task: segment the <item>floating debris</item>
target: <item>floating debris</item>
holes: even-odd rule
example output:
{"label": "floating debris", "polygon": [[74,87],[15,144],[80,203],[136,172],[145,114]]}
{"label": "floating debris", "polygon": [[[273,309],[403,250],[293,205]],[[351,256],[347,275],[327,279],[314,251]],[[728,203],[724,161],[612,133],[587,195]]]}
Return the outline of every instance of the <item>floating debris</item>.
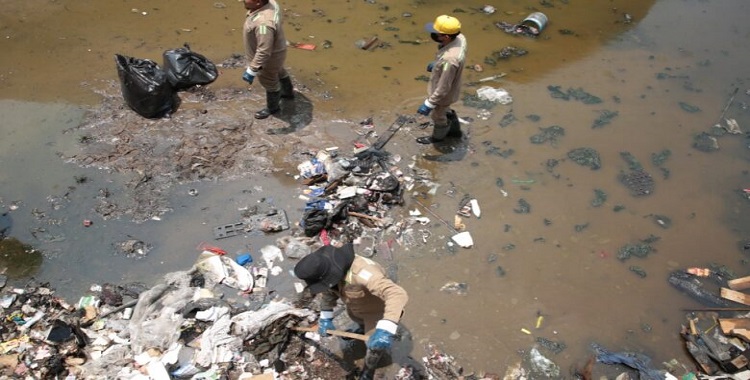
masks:
{"label": "floating debris", "polygon": [[699,107],[691,105],[687,103],[683,102],[679,102],[680,107],[685,111],[691,113],[696,113],[701,111],[701,109]]}
{"label": "floating debris", "polygon": [[490,56],[485,57],[484,62],[487,65],[496,66],[499,60],[506,60],[512,57],[519,57],[528,54],[528,51],[524,49],[512,46],[508,46],[498,50],[494,51],[490,53]]}
{"label": "floating debris", "polygon": [[705,132],[701,132],[701,133],[695,136],[693,140],[693,148],[703,152],[711,152],[719,150],[718,140],[713,136]]}
{"label": "floating debris", "polygon": [[638,275],[639,277],[644,278],[648,275],[647,274],[646,271],[642,268],[638,266],[630,266],[629,269],[632,272]]}
{"label": "floating debris", "polygon": [[652,252],[653,248],[650,244],[646,243],[638,243],[634,244],[628,244],[622,247],[618,251],[617,257],[620,261],[624,261],[628,259],[633,256],[641,258],[646,258],[648,254]]}
{"label": "floating debris", "polygon": [[606,201],[607,199],[607,195],[603,190],[599,189],[594,189],[595,198],[591,201],[591,206],[594,207],[599,207],[603,205]]}
{"label": "floating debris", "polygon": [[506,271],[500,266],[497,266],[495,270],[496,275],[499,277],[503,277],[506,275]]}
{"label": "floating debris", "polygon": [[517,118],[512,114],[514,113],[508,113],[504,115],[499,123],[500,126],[504,128],[508,126],[517,120]]}
{"label": "floating debris", "polygon": [[513,211],[519,214],[525,214],[530,213],[531,209],[531,206],[525,199],[521,198],[518,202],[519,207],[515,209],[513,209]]}
{"label": "floating debris", "polygon": [[548,141],[552,146],[557,146],[558,138],[565,135],[565,129],[556,125],[554,125],[546,128],[540,128],[541,132],[530,137],[530,142],[534,144],[543,144]]}
{"label": "floating debris", "polygon": [[580,87],[576,89],[570,88],[565,92],[561,90],[561,86],[556,86],[548,85],[548,89],[552,98],[562,99],[567,101],[571,99],[580,101],[586,104],[597,104],[602,103],[602,99],[587,92]]}
{"label": "floating debris", "polygon": [[642,168],[642,164],[636,159],[634,155],[629,152],[625,151],[620,153],[621,158],[626,161],[630,170],[641,170]]}
{"label": "floating debris", "polygon": [[465,295],[468,290],[468,285],[465,283],[461,283],[452,281],[445,284],[445,285],[440,288],[440,291],[445,292],[450,294],[461,295]]}
{"label": "floating debris", "polygon": [[567,347],[565,343],[561,342],[557,342],[546,338],[541,337],[537,337],[536,342],[541,346],[547,349],[555,354],[559,354]]}
{"label": "floating debris", "polygon": [[672,226],[672,222],[670,218],[663,215],[659,215],[653,214],[655,215],[650,215],[653,221],[659,226],[665,229],[669,228]]}
{"label": "floating debris", "polygon": [[628,188],[633,196],[640,196],[649,195],[654,192],[655,184],[652,176],[648,173],[641,169],[642,170],[634,170],[629,173],[621,173],[619,177],[621,183]]}
{"label": "floating debris", "polygon": [[652,164],[655,166],[662,166],[671,155],[671,151],[669,149],[665,149],[658,153],[652,153],[651,158]]}
{"label": "floating debris", "polygon": [[[464,106],[481,109],[485,109],[487,110],[491,109],[499,103],[485,99],[482,99],[477,95],[466,93],[462,100]],[[427,80],[429,81],[429,77]]]}
{"label": "floating debris", "polygon": [[567,156],[571,159],[578,164],[582,166],[588,166],[592,170],[596,170],[601,168],[601,161],[600,156],[598,152],[592,148],[584,147],[580,147],[572,150],[568,152]]}
{"label": "floating debris", "polygon": [[592,125],[592,129],[601,128],[610,123],[613,119],[619,115],[619,112],[615,111],[604,110],[600,112],[600,116],[594,121]]}

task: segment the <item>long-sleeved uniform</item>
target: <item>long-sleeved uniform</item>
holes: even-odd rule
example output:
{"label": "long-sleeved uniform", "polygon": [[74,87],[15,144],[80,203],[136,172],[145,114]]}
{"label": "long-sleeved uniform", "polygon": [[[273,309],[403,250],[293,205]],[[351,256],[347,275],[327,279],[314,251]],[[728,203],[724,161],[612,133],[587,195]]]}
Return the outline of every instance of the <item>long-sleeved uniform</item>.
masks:
{"label": "long-sleeved uniform", "polygon": [[321,304],[321,310],[333,310],[339,297],[346,306],[347,312],[352,320],[365,326],[365,333],[370,333],[375,327],[379,319],[385,319],[398,324],[409,296],[404,289],[388,279],[382,267],[377,263],[369,259],[356,255],[349,271],[339,285],[323,293]]}
{"label": "long-sleeved uniform", "polygon": [[446,115],[450,105],[459,99],[461,87],[461,79],[464,68],[467,49],[467,44],[466,39],[463,34],[459,34],[455,39],[438,50],[428,86],[428,96],[427,101],[431,104],[435,106],[431,115],[435,125],[445,126],[447,122]]}
{"label": "long-sleeved uniform", "polygon": [[283,66],[286,58],[286,41],[282,24],[282,10],[277,2],[270,0],[268,4],[252,12],[248,11],[243,30],[243,37],[248,65],[251,70],[258,73],[258,79],[261,85],[268,91],[280,91],[279,79],[289,76]]}

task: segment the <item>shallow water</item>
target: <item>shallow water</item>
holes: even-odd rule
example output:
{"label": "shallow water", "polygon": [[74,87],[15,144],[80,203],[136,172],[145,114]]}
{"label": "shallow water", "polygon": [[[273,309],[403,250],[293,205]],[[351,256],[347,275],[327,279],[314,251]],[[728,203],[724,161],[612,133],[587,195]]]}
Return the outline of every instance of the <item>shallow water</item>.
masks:
{"label": "shallow water", "polygon": [[[746,2],[661,0],[588,4],[553,2],[554,8],[538,8],[551,18],[542,38],[534,40],[507,36],[492,25],[498,21],[519,22],[537,2],[513,1],[502,4],[492,16],[475,11],[483,2],[384,3],[315,1],[285,1],[288,40],[318,44],[317,51],[290,50],[287,63],[294,78],[309,89],[320,118],[359,120],[371,115],[383,129],[400,113],[411,113],[423,99],[425,82],[415,81],[434,52],[432,43],[406,44],[397,41],[427,41],[421,26],[436,15],[458,9],[469,43],[469,62],[483,64],[484,72],[467,71],[465,83],[505,71],[507,77],[490,85],[506,88],[513,97],[512,105],[495,107],[491,118],[481,121],[475,109],[457,105],[458,115],[475,120],[468,126],[470,150],[461,160],[449,162],[418,161],[443,185],[429,202],[440,205],[433,210],[449,222],[463,193],[472,193],[482,205],[482,218],[464,220],[477,245],[451,254],[443,248],[449,231],[434,220],[427,245],[394,251],[401,283],[411,294],[403,322],[414,338],[412,355],[419,357],[426,341],[438,342],[467,368],[501,372],[539,337],[566,342],[567,350],[550,357],[566,369],[590,355],[589,343],[597,342],[613,350],[643,351],[657,364],[675,357],[688,363],[678,334],[685,308],[701,306],[666,284],[669,271],[718,262],[744,277],[748,262],[736,243],[749,235],[748,204],[736,191],[747,186],[748,141],[742,136],[719,137],[720,151],[706,154],[691,148],[692,136],[715,125],[736,86],[740,89],[726,115],[748,129],[748,75]],[[135,225],[126,221],[99,221],[86,230],[79,221],[90,217],[98,189],[106,185],[117,195],[127,174],[80,168],[62,162],[55,153],[75,148],[76,136],[62,133],[81,121],[80,105],[96,105],[101,81],[117,80],[112,55],[119,53],[160,61],[161,51],[186,43],[218,63],[240,49],[241,4],[190,1],[128,2],[87,3],[67,1],[1,1],[0,33],[4,54],[0,56],[1,126],[5,138],[0,141],[2,205],[23,201],[13,216],[11,235],[49,249],[36,277],[66,285],[59,292],[74,298],[92,283],[153,280],[162,273],[191,265],[200,241],[212,241],[212,227],[235,220],[239,209],[267,196],[294,215],[300,212],[295,183],[285,174],[227,182],[188,184],[175,189],[171,211],[161,220]],[[657,182],[653,195],[634,199],[616,178],[628,166],[619,153],[631,152]],[[112,244],[129,236],[158,243],[146,259],[134,260],[112,255]],[[620,262],[615,258],[618,248],[653,235],[660,237],[651,256]],[[386,148],[405,157],[437,152],[412,143],[419,130],[402,130]],[[551,98],[548,85],[584,89],[604,100],[596,106]],[[595,172],[564,159],[570,149],[587,146],[601,153],[603,167]],[[483,62],[490,52],[511,44],[530,52],[493,67]],[[554,124],[567,130],[556,146],[531,144],[528,137]],[[257,237],[216,242],[231,252],[256,250],[274,238]],[[354,41],[375,35],[392,46],[364,52],[355,48]],[[334,123],[320,123],[343,146],[353,137],[351,131]],[[651,154],[670,149],[667,180],[651,162]],[[225,69],[214,86],[240,86],[240,69]],[[437,290],[448,281],[467,282],[467,296],[448,295]],[[620,113],[602,129],[590,128],[603,109]],[[64,241],[37,242],[30,230],[41,227]],[[595,188],[604,190],[609,196],[603,207],[591,207]],[[651,214],[667,215],[674,224],[665,230],[649,219]],[[486,153],[488,145],[515,150],[508,159]],[[532,204],[531,214],[515,214],[520,197]],[[51,204],[62,205],[44,218],[33,217],[33,208],[51,210]],[[519,120],[500,128],[500,118],[509,111]],[[562,160],[552,174],[546,170],[547,159]],[[685,112],[679,101],[701,108],[700,113]],[[451,181],[458,188],[455,199],[444,194]],[[642,267],[648,275],[640,279],[629,267]],[[545,317],[539,330],[534,328],[539,313]],[[199,189],[199,197],[186,195],[189,188]],[[506,198],[495,183],[502,177]],[[332,49],[322,49],[324,39],[332,42]],[[633,24],[624,23],[626,12],[633,17]],[[75,182],[82,175],[90,179],[82,185]],[[572,30],[576,35],[561,35],[560,29]],[[420,207],[408,199],[405,209]],[[501,277],[495,272],[498,265],[507,273]],[[573,227],[587,223],[580,233]]]}

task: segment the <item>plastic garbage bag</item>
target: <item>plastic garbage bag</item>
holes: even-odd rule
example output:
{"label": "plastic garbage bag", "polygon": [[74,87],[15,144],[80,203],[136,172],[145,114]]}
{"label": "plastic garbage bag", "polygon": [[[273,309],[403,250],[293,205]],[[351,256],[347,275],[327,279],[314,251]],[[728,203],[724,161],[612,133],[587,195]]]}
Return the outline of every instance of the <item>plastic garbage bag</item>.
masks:
{"label": "plastic garbage bag", "polygon": [[200,339],[200,351],[196,352],[195,363],[199,366],[204,368],[208,367],[213,363],[222,363],[231,362],[235,353],[240,352],[242,348],[242,339],[230,334],[231,321],[229,315],[224,315],[203,332]]}
{"label": "plastic garbage bag", "polygon": [[512,98],[506,89],[499,88],[495,89],[495,88],[488,86],[484,86],[477,89],[477,96],[481,99],[499,103],[505,105],[512,103]]}
{"label": "plastic garbage bag", "polygon": [[607,364],[622,364],[637,370],[639,373],[640,379],[647,380],[660,380],[665,378],[664,375],[665,371],[661,370],[657,370],[650,367],[650,358],[642,354],[631,352],[626,352],[614,353],[595,343],[592,343],[592,347],[596,354],[596,358],[597,362]]}
{"label": "plastic garbage bag", "polygon": [[171,112],[175,104],[175,93],[168,81],[166,73],[153,61],[146,59],[142,59],[116,54],[115,58],[123,97],[127,105],[141,116],[149,118],[156,118],[161,117]]}
{"label": "plastic garbage bag", "polygon": [[222,255],[217,255],[208,251],[204,251],[200,255],[195,265],[198,270],[203,273],[207,280],[216,283],[222,283],[230,287],[244,291],[252,289],[254,282],[252,274],[244,267],[240,265],[230,258]]}
{"label": "plastic garbage bag", "polygon": [[290,315],[295,316],[301,319],[307,319],[310,323],[316,318],[316,314],[312,311],[307,309],[298,309],[287,303],[271,301],[266,306],[259,310],[255,311],[249,311],[238,314],[231,318],[231,333],[245,341],[257,334],[262,329],[271,324],[278,319]]}
{"label": "plastic garbage bag", "polygon": [[135,353],[139,353],[148,348],[157,348],[165,350],[178,340],[180,335],[180,328],[175,328],[182,324],[184,319],[179,311],[183,309],[186,304],[191,301],[196,292],[196,288],[186,287],[177,287],[165,284],[159,284],[140,295],[129,324],[131,335],[131,348]]}
{"label": "plastic garbage bag", "polygon": [[186,44],[181,48],[166,50],[163,54],[163,66],[167,76],[168,81],[172,87],[178,90],[188,88],[197,85],[203,85],[211,83],[218,77],[218,71],[214,63],[201,54],[191,51],[189,46]]}
{"label": "plastic garbage bag", "polygon": [[305,236],[310,237],[315,236],[330,225],[328,214],[325,210],[314,209],[310,209],[305,212],[302,219],[301,224],[304,230]]}
{"label": "plastic garbage bag", "polygon": [[302,178],[309,178],[326,173],[325,164],[317,159],[318,158],[313,158],[298,165],[298,169]]}

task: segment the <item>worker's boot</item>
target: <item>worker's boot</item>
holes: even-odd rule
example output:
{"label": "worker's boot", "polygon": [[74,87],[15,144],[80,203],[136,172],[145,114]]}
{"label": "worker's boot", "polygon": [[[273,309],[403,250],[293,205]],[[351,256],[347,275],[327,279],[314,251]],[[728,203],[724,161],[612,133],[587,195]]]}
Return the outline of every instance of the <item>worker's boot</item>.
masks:
{"label": "worker's boot", "polygon": [[294,92],[293,86],[291,78],[288,76],[280,79],[281,91],[281,98],[286,99],[292,99],[295,97]]}
{"label": "worker's boot", "polygon": [[271,115],[276,113],[280,111],[280,104],[281,91],[267,91],[266,94],[267,107],[262,109],[254,114],[255,119],[266,119]]}
{"label": "worker's boot", "polygon": [[462,132],[460,126],[460,122],[455,111],[451,110],[446,113],[449,129],[447,133],[447,137],[458,138],[462,137]]}
{"label": "worker's boot", "polygon": [[421,144],[432,144],[442,142],[445,138],[449,131],[449,127],[446,123],[445,125],[435,124],[433,128],[433,132],[431,136],[417,137],[416,141]]}

